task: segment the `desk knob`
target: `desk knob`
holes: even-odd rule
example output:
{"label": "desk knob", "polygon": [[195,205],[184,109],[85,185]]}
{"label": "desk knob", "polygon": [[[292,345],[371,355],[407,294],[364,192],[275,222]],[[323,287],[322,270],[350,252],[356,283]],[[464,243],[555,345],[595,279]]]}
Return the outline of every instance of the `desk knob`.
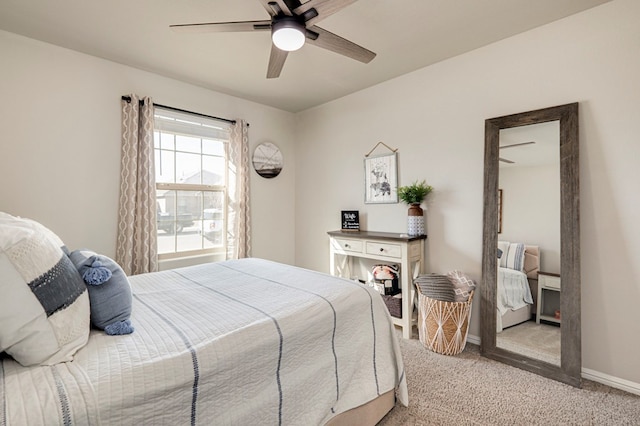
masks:
{"label": "desk knob", "polygon": [[379,251],[382,252],[385,250],[382,248],[380,248]]}
{"label": "desk knob", "polygon": [[350,248],[350,245],[349,244],[345,244],[345,248]]}

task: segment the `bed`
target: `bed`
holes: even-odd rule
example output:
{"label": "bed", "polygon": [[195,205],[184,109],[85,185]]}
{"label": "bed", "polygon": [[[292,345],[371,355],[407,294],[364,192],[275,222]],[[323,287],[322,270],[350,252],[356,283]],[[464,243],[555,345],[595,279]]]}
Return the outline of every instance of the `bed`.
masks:
{"label": "bed", "polygon": [[500,332],[504,329],[530,320],[536,302],[533,295],[537,294],[537,275],[540,265],[540,251],[538,246],[529,245],[499,241],[499,248],[502,254],[498,262],[497,303],[497,312],[496,331]]}
{"label": "bed", "polygon": [[407,384],[397,336],[388,311],[379,295],[371,289],[355,282],[321,273],[261,259],[240,259],[129,277],[133,302],[130,320],[135,330],[132,334],[113,336],[92,328],[85,344],[74,353],[72,361],[24,367],[6,354],[2,356],[0,367],[0,425],[104,424],[233,425],[267,424],[272,425],[375,424],[394,406],[396,398],[404,405],[408,404]]}

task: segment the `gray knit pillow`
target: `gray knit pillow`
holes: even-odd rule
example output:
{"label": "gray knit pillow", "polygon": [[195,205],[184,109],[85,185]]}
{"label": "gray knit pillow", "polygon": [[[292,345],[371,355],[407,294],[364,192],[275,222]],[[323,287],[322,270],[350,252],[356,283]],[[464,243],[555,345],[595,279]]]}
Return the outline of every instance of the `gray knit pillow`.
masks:
{"label": "gray knit pillow", "polygon": [[447,276],[435,274],[424,274],[418,276],[415,280],[415,284],[419,287],[422,294],[430,298],[442,301],[450,302],[454,302],[456,295],[452,284]]}

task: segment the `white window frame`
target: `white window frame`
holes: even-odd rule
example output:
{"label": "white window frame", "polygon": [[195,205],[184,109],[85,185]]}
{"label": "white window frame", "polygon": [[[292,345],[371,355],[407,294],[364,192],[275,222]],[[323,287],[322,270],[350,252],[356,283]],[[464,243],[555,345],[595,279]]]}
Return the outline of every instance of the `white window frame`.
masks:
{"label": "white window frame", "polygon": [[[157,135],[164,133],[174,135],[173,153],[187,153],[176,149],[175,136],[180,135],[199,138],[202,145],[204,139],[222,141],[224,148],[224,167],[220,172],[224,177],[224,185],[212,185],[177,182],[172,183],[162,182],[156,182],[156,194],[160,191],[177,191],[198,192],[222,192],[222,211],[221,244],[211,247],[204,248],[204,235],[200,235],[202,248],[198,249],[177,251],[178,232],[173,233],[175,251],[167,253],[158,253],[159,261],[171,260],[204,255],[225,255],[227,248],[227,230],[228,222],[227,217],[229,198],[228,192],[229,176],[229,154],[230,124],[225,122],[197,114],[160,107],[156,107],[154,115],[154,158],[158,150],[168,151],[162,147],[158,148],[159,143],[155,139]],[[177,170],[177,156],[173,155],[173,171]],[[202,215],[198,220],[201,226],[205,221],[203,208]],[[201,148],[201,162],[204,155]],[[187,154],[194,154],[192,151]],[[158,237],[162,236],[158,232]]]}

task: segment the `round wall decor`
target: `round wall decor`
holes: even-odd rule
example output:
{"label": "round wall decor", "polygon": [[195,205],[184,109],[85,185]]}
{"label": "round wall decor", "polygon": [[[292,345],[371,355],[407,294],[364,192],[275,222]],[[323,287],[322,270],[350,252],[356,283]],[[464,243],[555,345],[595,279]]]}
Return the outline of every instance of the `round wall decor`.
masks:
{"label": "round wall decor", "polygon": [[280,173],[283,167],[283,157],[281,152],[275,144],[269,142],[265,142],[258,145],[255,149],[253,155],[253,166],[256,172],[261,176],[265,178],[274,178]]}

